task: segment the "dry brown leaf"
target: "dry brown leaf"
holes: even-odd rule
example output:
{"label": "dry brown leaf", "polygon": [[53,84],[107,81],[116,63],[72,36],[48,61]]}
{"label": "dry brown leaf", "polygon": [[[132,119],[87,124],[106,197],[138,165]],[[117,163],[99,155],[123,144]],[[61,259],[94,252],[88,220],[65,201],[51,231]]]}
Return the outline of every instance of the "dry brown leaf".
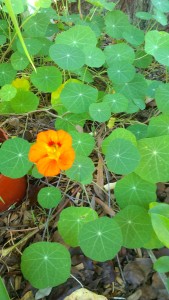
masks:
{"label": "dry brown leaf", "polygon": [[107,298],[101,295],[98,295],[84,288],[80,288],[82,289],[79,289],[74,292],[70,295],[63,299],[66,300],[107,300]]}
{"label": "dry brown leaf", "polygon": [[148,276],[152,270],[152,263],[150,259],[148,258],[137,258],[136,260],[128,263],[124,268],[124,276],[126,281],[134,288],[135,288],[142,284],[146,282]]}

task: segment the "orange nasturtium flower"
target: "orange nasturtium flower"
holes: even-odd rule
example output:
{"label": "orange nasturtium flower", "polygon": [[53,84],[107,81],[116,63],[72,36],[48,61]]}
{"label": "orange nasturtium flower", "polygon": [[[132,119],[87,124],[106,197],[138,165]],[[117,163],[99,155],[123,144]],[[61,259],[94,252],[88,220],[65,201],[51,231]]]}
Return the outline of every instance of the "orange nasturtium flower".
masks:
{"label": "orange nasturtium flower", "polygon": [[69,169],[72,165],[74,161],[75,157],[75,153],[72,147],[72,137],[68,133],[63,130],[57,130],[59,131],[51,130],[40,132],[37,136],[37,141],[31,146],[29,154],[29,160],[35,163],[39,172],[40,173],[45,176],[54,176],[60,173],[61,170],[65,170]]}

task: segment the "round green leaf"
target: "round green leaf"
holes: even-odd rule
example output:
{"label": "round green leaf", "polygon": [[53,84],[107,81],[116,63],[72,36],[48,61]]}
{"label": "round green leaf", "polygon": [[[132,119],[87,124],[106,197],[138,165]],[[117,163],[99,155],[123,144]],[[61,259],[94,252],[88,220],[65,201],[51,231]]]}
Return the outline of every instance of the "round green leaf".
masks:
{"label": "round green leaf", "polygon": [[135,73],[135,68],[130,64],[126,62],[114,62],[112,66],[109,67],[107,71],[108,73],[109,78],[113,81],[113,83],[119,84],[124,83],[131,81],[134,77]]}
{"label": "round green leaf", "polygon": [[139,107],[131,100],[129,99],[128,98],[129,102],[126,112],[128,114],[132,114],[139,111]]}
{"label": "round green leaf", "polygon": [[148,128],[148,126],[144,124],[133,124],[135,125],[131,125],[126,128],[128,130],[134,134],[137,140],[142,139],[147,137],[148,133],[147,134]]}
{"label": "round green leaf", "polygon": [[55,44],[56,45],[52,45],[49,50],[49,54],[51,58],[59,67],[63,69],[72,71],[81,68],[85,63],[85,56],[83,52],[79,49],[72,46],[67,45]]}
{"label": "round green leaf", "polygon": [[135,145],[136,147],[137,145],[136,137],[132,133],[127,130],[123,128],[118,128],[114,130],[113,130],[111,134],[103,140],[102,146],[102,150],[103,154],[105,154],[107,150],[107,148],[109,144],[111,141],[120,137],[121,138],[129,141]]}
{"label": "round green leaf", "polygon": [[133,205],[128,205],[127,207],[122,210],[118,213],[116,215],[114,218],[116,222],[117,222],[121,229],[123,237],[123,245],[124,247],[133,249],[134,248],[138,248],[143,247],[146,242],[148,242],[153,231],[150,217],[146,209],[143,208],[139,206]]}
{"label": "round green leaf", "polygon": [[166,12],[165,13],[169,12],[169,1],[167,0],[151,0],[152,3],[157,9],[158,10],[162,12]]}
{"label": "round green leaf", "polygon": [[[144,110],[146,106],[145,101],[144,99],[137,98],[133,98],[133,102],[139,109]],[[129,109],[127,111],[129,114]]]}
{"label": "round green leaf", "polygon": [[44,208],[51,209],[49,208],[54,208],[60,203],[61,199],[61,193],[59,189],[54,187],[44,187],[39,191],[37,199],[39,204]]}
{"label": "round green leaf", "polygon": [[30,77],[33,84],[37,87],[39,91],[45,92],[47,92],[45,93],[54,91],[61,85],[62,81],[62,76],[61,72],[55,67],[53,66],[47,66],[43,67],[38,67],[36,70],[36,71],[37,72],[33,71]]}
{"label": "round green leaf", "polygon": [[152,98],[155,98],[155,93],[157,89],[159,86],[165,84],[161,81],[152,80],[148,86],[147,90],[146,95]]}
{"label": "round green leaf", "polygon": [[136,170],[135,171],[138,175],[144,179],[153,183],[161,182],[165,182],[169,180],[169,157],[168,153],[169,145],[169,137],[165,135],[166,136],[162,136],[150,138],[146,138],[138,141],[138,148],[141,155],[141,159],[139,164]]}
{"label": "round green leaf", "polygon": [[159,240],[168,248],[169,248],[169,218],[155,213],[151,213],[151,217],[152,223],[153,228]]}
{"label": "round green leaf", "polygon": [[110,106],[106,103],[101,102],[99,103],[92,103],[89,107],[89,113],[93,120],[99,122],[104,122],[109,120],[111,116],[111,110]]}
{"label": "round green leaf", "polygon": [[[25,1],[21,0],[11,0],[11,3],[14,14],[20,14],[24,12],[24,4],[23,2]],[[5,5],[5,8],[3,5],[3,11],[7,12],[8,14],[8,11]]]}
{"label": "round green leaf", "polygon": [[33,176],[35,178],[39,179],[43,177],[43,175],[38,172],[36,165],[35,164],[31,170],[31,176]]}
{"label": "round green leaf", "polygon": [[166,26],[168,22],[167,17],[164,13],[156,9],[154,10],[155,14],[154,16],[153,14],[153,18],[162,25],[165,26]]}
{"label": "round green leaf", "polygon": [[63,245],[57,243],[45,242],[36,242],[25,249],[21,257],[21,269],[24,276],[34,287],[39,289],[43,289],[47,287],[52,287],[57,286],[65,282],[69,278],[70,274],[71,260],[69,252]]}
{"label": "round green leaf", "polygon": [[10,60],[11,58],[11,64],[15,70],[23,70],[29,65],[29,61],[27,57],[23,54],[17,51],[12,54]]}
{"label": "round green leaf", "polygon": [[10,101],[2,101],[4,102],[0,102],[0,109],[1,115],[2,113],[5,114],[14,113],[14,112],[10,104]]}
{"label": "round green leaf", "polygon": [[18,90],[16,95],[11,101],[11,107],[13,108],[14,112],[20,114],[25,113],[36,110],[39,104],[39,100],[37,96],[32,92],[19,89]]}
{"label": "round green leaf", "polygon": [[76,126],[78,125],[83,127],[85,122],[87,118],[86,119],[86,114],[77,114],[71,113],[66,115],[65,115],[59,118],[59,117],[56,118],[55,127],[58,131],[58,129],[62,129],[68,132],[73,131],[71,130],[76,130]]}
{"label": "round green leaf", "polygon": [[156,271],[160,273],[164,273],[169,272],[169,256],[163,256],[159,258],[155,261],[154,266],[153,266]]}
{"label": "round green leaf", "polygon": [[96,220],[92,221],[88,223],[83,226],[79,233],[79,243],[81,248],[85,255],[93,260],[100,261],[102,262],[114,258],[120,249],[122,244],[122,236],[121,231],[118,224],[116,223],[114,219],[111,219],[107,217],[103,217]]}
{"label": "round green leaf", "polygon": [[130,25],[127,15],[125,15],[122,11],[116,10],[115,11],[109,12],[107,13],[105,17],[106,31],[107,34],[112,37],[115,38],[119,39],[123,37],[123,33],[127,30]]}
{"label": "round green leaf", "polygon": [[87,184],[91,183],[92,179],[93,179],[92,175],[94,171],[94,166],[93,162],[90,158],[83,156],[77,155],[73,165],[70,169],[66,171],[66,175],[71,179],[75,181],[77,181],[83,184]]}
{"label": "round green leaf", "polygon": [[7,84],[3,86],[0,90],[0,97],[2,100],[3,101],[9,101],[13,98],[14,98],[17,92],[17,89],[10,84]]}
{"label": "round green leaf", "polygon": [[68,207],[61,212],[58,224],[58,230],[60,234],[64,240],[67,244],[73,247],[75,247],[79,246],[79,242],[78,238],[79,236],[79,232],[83,226],[85,224],[98,218],[97,214],[93,209],[85,207]]}
{"label": "round green leaf", "polygon": [[145,52],[154,56],[156,56],[156,51],[162,47],[166,48],[166,47],[168,44],[169,36],[167,32],[160,31],[154,30],[152,31],[148,31],[145,36]]}
{"label": "round green leaf", "polygon": [[135,46],[138,46],[144,42],[144,31],[143,31],[139,29],[133,25],[130,25],[127,30],[123,34],[123,38],[129,43]]}
{"label": "round green leaf", "polygon": [[67,45],[77,48],[85,49],[84,48],[89,45],[92,47],[95,47],[97,43],[97,41],[96,37],[94,33],[89,26],[77,25],[75,25],[68,30],[63,32],[56,37],[56,44],[63,44]]}
{"label": "round green leaf", "polygon": [[115,194],[116,200],[120,207],[121,208],[123,208],[129,205],[139,205],[143,207],[148,208],[149,207],[149,203],[156,201],[156,185],[152,183],[148,182],[144,180],[134,173],[132,173],[117,181],[114,192]]}
{"label": "round green leaf", "polygon": [[10,63],[1,63],[0,66],[0,86],[4,86],[3,85],[11,83],[14,79],[16,75],[16,71],[15,71]]}
{"label": "round green leaf", "polygon": [[166,217],[169,218],[169,205],[166,203],[162,203],[155,202],[151,203],[149,212],[152,213],[158,214]]}
{"label": "round green leaf", "polygon": [[87,112],[89,108],[90,104],[96,102],[98,95],[98,90],[90,86],[84,84],[74,83],[70,83],[67,83],[61,93],[60,99],[64,106],[71,112],[76,113],[80,113]]}
{"label": "round green leaf", "polygon": [[155,93],[155,97],[158,109],[165,114],[169,114],[169,99],[168,95],[169,91],[169,83],[161,85],[157,88],[157,89]]}
{"label": "round green leaf", "polygon": [[110,45],[106,46],[104,50],[104,52],[106,59],[106,63],[110,66],[115,62],[122,62],[133,63],[135,57],[134,50],[128,45],[124,43],[118,43],[120,44]]}
{"label": "round green leaf", "polygon": [[[38,54],[40,50],[42,47],[41,40],[36,38],[25,38],[24,41],[28,51],[30,55],[34,55]],[[20,40],[17,40],[17,49],[21,54],[25,54],[24,50],[20,42]]]}
{"label": "round green leaf", "polygon": [[104,96],[103,101],[104,103],[108,103],[111,109],[111,112],[116,113],[125,112],[127,110],[129,102],[127,98],[123,95],[118,93],[113,93],[115,94],[108,94]]}
{"label": "round green leaf", "polygon": [[139,68],[147,68],[152,62],[153,58],[152,56],[147,54],[142,50],[137,50],[135,54],[135,58],[134,65],[135,66]]}
{"label": "round green leaf", "polygon": [[134,171],[138,165],[140,161],[140,155],[137,148],[134,146],[132,142],[126,140],[121,138],[117,138],[117,139],[112,140],[107,147],[106,155],[105,157],[107,165],[109,170],[117,174],[128,174]]}
{"label": "round green leaf", "polygon": [[167,38],[164,42],[164,43],[159,46],[155,53],[155,59],[161,64],[166,65],[164,66],[169,66],[169,57],[168,53],[169,43],[169,33],[167,37]]}
{"label": "round green leaf", "polygon": [[53,44],[52,41],[47,38],[43,37],[45,38],[41,38],[39,39],[41,42],[42,47],[39,52],[38,55],[45,56],[49,56],[49,49],[52,44]]}
{"label": "round green leaf", "polygon": [[45,36],[47,37],[51,37],[55,34],[58,33],[59,30],[57,24],[54,24],[50,23],[47,28]]}
{"label": "round green leaf", "polygon": [[144,20],[149,20],[153,18],[152,14],[151,14],[147,12],[139,11],[141,12],[136,12],[136,17],[141,19]]}
{"label": "round green leaf", "polygon": [[146,95],[147,85],[147,83],[143,75],[141,74],[135,74],[135,77],[129,82],[128,82],[121,84],[114,84],[114,89],[116,92],[124,94],[124,96],[128,98],[129,100],[134,99],[144,99]]}
{"label": "round green leaf", "polygon": [[49,24],[49,20],[47,15],[42,13],[38,13],[30,18],[25,23],[23,27],[24,30],[26,35],[32,37],[41,37],[45,36],[46,31]]}
{"label": "round green leaf", "polygon": [[90,46],[83,48],[83,51],[85,55],[85,64],[90,67],[93,67],[98,68],[102,66],[104,64],[105,60],[105,56],[101,49],[100,49],[96,47],[90,47],[92,46],[88,47]]}
{"label": "round green leaf", "polygon": [[154,117],[151,118],[150,121],[148,128],[148,137],[154,137],[158,136],[169,135],[169,115],[165,115],[161,114],[160,116]]}
{"label": "round green leaf", "polygon": [[149,241],[144,244],[143,248],[148,249],[156,249],[163,248],[164,246],[164,245],[158,238],[155,232],[153,231],[151,235]]}
{"label": "round green leaf", "polygon": [[93,149],[95,144],[95,140],[94,139],[90,134],[86,133],[80,133],[76,131],[75,131],[70,132],[70,133],[72,137],[73,141],[72,145],[75,151],[78,155],[82,155],[87,156],[91,153]]}
{"label": "round green leaf", "polygon": [[3,143],[0,149],[0,158],[1,156],[0,165],[0,173],[1,173],[6,176],[13,178],[18,178],[24,176],[28,172],[32,165],[32,164],[28,159],[28,153],[30,148],[30,144],[25,140],[21,138],[14,138],[8,140]]}

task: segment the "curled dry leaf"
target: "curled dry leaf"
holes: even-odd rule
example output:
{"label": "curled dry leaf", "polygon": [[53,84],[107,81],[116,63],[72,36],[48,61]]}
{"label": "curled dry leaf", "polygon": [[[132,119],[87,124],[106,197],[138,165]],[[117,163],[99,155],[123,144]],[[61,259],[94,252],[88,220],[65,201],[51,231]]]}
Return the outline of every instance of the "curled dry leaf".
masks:
{"label": "curled dry leaf", "polygon": [[74,292],[70,295],[63,299],[66,300],[107,300],[107,298],[101,295],[98,295],[84,288],[80,288],[82,289],[79,289]]}
{"label": "curled dry leaf", "polygon": [[146,282],[148,275],[151,273],[152,269],[152,263],[150,259],[148,258],[139,258],[135,261],[129,262],[124,268],[124,276],[126,281],[134,288],[135,288],[142,284]]}

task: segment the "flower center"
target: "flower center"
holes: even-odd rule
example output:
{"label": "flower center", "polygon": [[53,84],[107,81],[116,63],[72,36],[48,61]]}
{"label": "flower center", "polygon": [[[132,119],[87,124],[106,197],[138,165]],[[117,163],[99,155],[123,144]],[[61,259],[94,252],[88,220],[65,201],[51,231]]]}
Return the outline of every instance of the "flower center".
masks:
{"label": "flower center", "polygon": [[60,154],[59,148],[60,148],[58,144],[55,144],[55,143],[51,141],[51,142],[48,143],[47,149],[48,157],[51,159],[58,160],[61,153]]}

